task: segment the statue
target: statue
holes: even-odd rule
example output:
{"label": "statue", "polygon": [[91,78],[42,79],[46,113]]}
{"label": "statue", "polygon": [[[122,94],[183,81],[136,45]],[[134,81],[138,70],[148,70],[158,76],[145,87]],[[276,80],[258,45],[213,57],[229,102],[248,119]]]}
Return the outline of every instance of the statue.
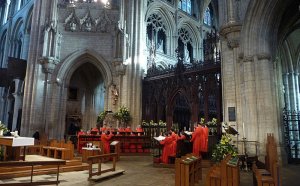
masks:
{"label": "statue", "polygon": [[112,100],[114,102],[112,102],[114,106],[116,104],[118,100],[118,95],[119,97],[118,92],[118,91],[115,84],[112,85],[112,91],[111,89],[112,93]]}
{"label": "statue", "polygon": [[189,51],[187,47],[187,45],[185,45],[184,48],[184,63],[190,63],[190,58]]}

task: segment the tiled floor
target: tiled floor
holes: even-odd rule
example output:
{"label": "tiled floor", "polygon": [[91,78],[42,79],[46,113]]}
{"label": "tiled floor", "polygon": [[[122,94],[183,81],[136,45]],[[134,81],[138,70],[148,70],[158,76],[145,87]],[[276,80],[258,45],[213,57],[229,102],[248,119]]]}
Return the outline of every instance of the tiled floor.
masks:
{"label": "tiled floor", "polygon": [[[87,181],[88,175],[88,171],[84,171],[61,173],[59,178],[62,186],[75,186],[90,185],[113,186],[171,186],[175,185],[175,174],[174,169],[168,168],[156,168],[152,166],[152,156],[142,156],[138,157],[134,156],[122,156],[120,161],[117,162],[117,168],[125,170],[124,175],[119,176],[99,182]],[[300,186],[298,179],[300,175],[300,165],[289,165],[282,168],[283,186]],[[241,171],[241,186],[252,186],[252,172],[247,172]],[[42,175],[40,176],[34,176],[34,181],[43,180],[55,180],[57,175]],[[0,180],[0,183],[8,183],[13,181],[24,182],[28,181],[31,178],[25,177],[6,180]],[[204,185],[202,182],[197,185]],[[204,170],[205,173],[208,170]]]}

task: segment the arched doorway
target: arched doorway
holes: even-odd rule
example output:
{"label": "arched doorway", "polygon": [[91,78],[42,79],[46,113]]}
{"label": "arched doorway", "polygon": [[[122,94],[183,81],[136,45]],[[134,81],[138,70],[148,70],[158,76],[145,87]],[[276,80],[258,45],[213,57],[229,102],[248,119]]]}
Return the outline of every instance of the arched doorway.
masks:
{"label": "arched doorway", "polygon": [[71,76],[68,89],[68,96],[66,108],[67,117],[66,128],[66,133],[69,135],[75,135],[78,130],[82,129],[86,131],[91,128],[96,126],[96,122],[97,116],[99,112],[104,110],[104,80],[102,75],[98,69],[91,63],[87,62],[78,67]]}
{"label": "arched doorway", "polygon": [[175,125],[175,127],[177,123],[179,131],[185,130],[189,130],[190,126],[190,123],[191,113],[188,101],[185,96],[180,93],[179,93],[175,96],[174,100],[173,119],[173,125]]}

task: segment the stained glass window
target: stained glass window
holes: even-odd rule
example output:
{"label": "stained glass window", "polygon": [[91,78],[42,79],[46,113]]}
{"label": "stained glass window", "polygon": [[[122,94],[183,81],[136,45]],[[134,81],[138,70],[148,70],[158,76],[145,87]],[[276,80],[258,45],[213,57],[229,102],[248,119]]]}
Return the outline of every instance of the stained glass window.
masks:
{"label": "stained glass window", "polygon": [[189,14],[193,13],[192,12],[191,9],[192,11],[192,5],[191,0],[179,0],[178,4],[178,8],[185,12]]}
{"label": "stained glass window", "polygon": [[212,19],[211,12],[209,7],[207,7],[204,14],[204,21],[203,19],[204,23],[205,24],[207,25],[210,26],[212,25]]}

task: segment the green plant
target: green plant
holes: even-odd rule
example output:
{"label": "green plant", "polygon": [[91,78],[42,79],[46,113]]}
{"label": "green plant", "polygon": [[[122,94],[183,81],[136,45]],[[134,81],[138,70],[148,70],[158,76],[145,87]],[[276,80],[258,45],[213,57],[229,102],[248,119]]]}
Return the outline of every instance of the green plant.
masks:
{"label": "green plant", "polygon": [[224,134],[223,134],[221,139],[219,143],[214,146],[212,153],[212,160],[215,162],[220,162],[227,154],[231,154],[233,158],[234,157],[237,156],[237,148],[230,143],[232,140],[231,135],[226,133]]}
{"label": "green plant", "polygon": [[103,122],[107,114],[107,111],[103,110],[105,111],[100,112],[97,118],[97,123],[99,123]]}
{"label": "green plant", "polygon": [[7,126],[2,123],[1,122],[0,120],[0,130],[3,130],[3,132],[7,132],[8,130],[8,128],[6,127]]}
{"label": "green plant", "polygon": [[216,118],[212,118],[212,120],[207,122],[207,125],[210,126],[217,126],[217,119]]}
{"label": "green plant", "polygon": [[122,105],[119,109],[114,115],[115,118],[126,123],[128,123],[131,119],[130,113],[127,107],[123,106]]}

